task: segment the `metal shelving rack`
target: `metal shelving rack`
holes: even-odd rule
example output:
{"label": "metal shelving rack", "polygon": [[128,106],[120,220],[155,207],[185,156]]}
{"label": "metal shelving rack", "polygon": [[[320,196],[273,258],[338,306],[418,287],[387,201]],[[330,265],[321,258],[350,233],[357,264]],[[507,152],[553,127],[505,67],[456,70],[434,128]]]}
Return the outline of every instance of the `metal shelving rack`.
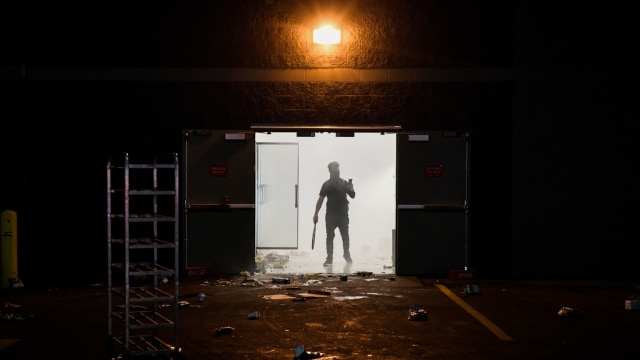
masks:
{"label": "metal shelving rack", "polygon": [[179,183],[179,173],[178,154],[173,154],[172,160],[166,163],[136,164],[130,162],[129,155],[125,152],[123,164],[119,167],[107,162],[107,217],[108,265],[108,352],[111,357],[130,358],[140,356],[164,356],[171,358],[179,353],[178,337],[179,287]]}

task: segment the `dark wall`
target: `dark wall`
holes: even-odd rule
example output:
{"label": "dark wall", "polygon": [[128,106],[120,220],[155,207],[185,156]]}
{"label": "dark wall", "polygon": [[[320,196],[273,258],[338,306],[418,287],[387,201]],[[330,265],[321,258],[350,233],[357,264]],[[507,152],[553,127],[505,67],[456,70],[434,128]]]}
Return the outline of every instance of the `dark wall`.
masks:
{"label": "dark wall", "polygon": [[[19,59],[28,56],[29,64],[36,66],[93,66],[142,67],[155,66],[233,68],[407,68],[436,67],[503,67],[512,65],[514,5],[512,1],[496,0],[482,3],[466,0],[439,1],[435,0],[252,0],[246,1],[220,0],[183,3],[147,1],[115,3],[110,6],[67,4],[43,4],[36,9],[18,9],[8,21],[20,19],[33,26],[22,26],[21,41],[9,36],[25,53],[9,57]],[[326,52],[311,43],[311,32],[318,19],[332,19],[343,30],[343,42],[340,53]]]}
{"label": "dark wall", "polygon": [[637,105],[640,95],[638,84],[638,54],[629,47],[638,32],[633,27],[632,14],[623,7],[603,6],[599,4],[555,4],[551,6],[533,2],[519,2],[516,11],[516,80],[514,109],[512,201],[512,272],[524,276],[601,277],[638,278],[637,260],[640,255],[640,244],[627,234],[635,233],[635,204],[638,198],[635,182],[635,123],[639,113]]}
{"label": "dark wall", "polygon": [[[621,234],[632,226],[619,204],[631,196],[628,157],[632,108],[620,104],[638,100],[629,61],[615,32],[583,23],[568,6],[549,8],[509,1],[423,1],[419,0],[341,1],[222,1],[185,5],[137,2],[100,8],[95,5],[43,5],[39,10],[15,9],[16,18],[2,24],[15,36],[7,36],[0,85],[3,97],[2,147],[5,160],[0,208],[18,211],[20,275],[26,283],[105,281],[106,274],[105,173],[107,159],[127,152],[144,162],[158,155],[180,151],[182,128],[247,129],[253,124],[364,125],[401,125],[404,130],[471,130],[471,265],[486,276],[562,276],[639,274],[628,262],[639,250]],[[411,75],[429,69],[433,74],[381,80],[272,80],[259,77],[271,71],[317,69],[400,70]],[[327,54],[308,42],[312,19],[329,8],[341,15],[345,40],[338,54]],[[191,70],[172,77],[171,69]],[[211,76],[210,69],[229,69]]]}

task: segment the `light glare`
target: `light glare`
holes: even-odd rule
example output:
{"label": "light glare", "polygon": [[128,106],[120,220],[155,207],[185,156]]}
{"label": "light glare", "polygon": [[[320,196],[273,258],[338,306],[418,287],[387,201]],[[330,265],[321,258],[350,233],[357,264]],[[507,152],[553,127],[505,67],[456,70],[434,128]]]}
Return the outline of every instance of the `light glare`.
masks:
{"label": "light glare", "polygon": [[334,44],[339,44],[340,42],[341,31],[328,26],[326,26],[318,29],[314,29],[313,34],[313,42],[319,44],[329,45]]}

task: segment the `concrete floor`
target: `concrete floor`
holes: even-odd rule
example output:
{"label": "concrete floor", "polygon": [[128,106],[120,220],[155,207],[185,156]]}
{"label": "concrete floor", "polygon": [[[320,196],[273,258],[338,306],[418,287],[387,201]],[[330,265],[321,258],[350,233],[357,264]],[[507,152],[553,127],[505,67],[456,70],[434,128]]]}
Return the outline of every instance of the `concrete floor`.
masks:
{"label": "concrete floor", "polygon": [[[627,301],[640,294],[637,281],[533,280],[498,279],[448,280],[355,272],[347,275],[323,273],[302,275],[266,274],[243,276],[185,278],[180,280],[180,298],[189,304],[179,309],[179,354],[173,358],[197,360],[214,359],[294,359],[295,349],[324,354],[323,359],[637,359],[640,349],[640,311],[624,309]],[[0,322],[0,359],[108,359],[125,356],[121,353],[108,354],[108,310],[105,284],[90,284],[78,287],[32,287],[25,283],[23,288],[0,290],[2,318]],[[562,307],[574,308],[576,316],[560,316]],[[218,334],[217,330],[226,327],[234,328],[229,334]],[[248,315],[255,311],[261,312],[259,319],[249,319]],[[274,283],[273,278],[289,278],[289,283]],[[422,317],[409,311],[415,306],[422,311]],[[204,301],[198,301],[198,293],[206,294]],[[473,285],[465,293],[465,285]]]}

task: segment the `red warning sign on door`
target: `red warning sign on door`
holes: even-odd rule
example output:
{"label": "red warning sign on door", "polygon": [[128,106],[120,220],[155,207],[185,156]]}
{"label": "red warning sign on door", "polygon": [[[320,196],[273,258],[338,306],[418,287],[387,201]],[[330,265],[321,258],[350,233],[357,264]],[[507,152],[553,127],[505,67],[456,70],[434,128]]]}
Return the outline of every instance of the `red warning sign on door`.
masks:
{"label": "red warning sign on door", "polygon": [[424,176],[427,177],[442,177],[443,175],[443,165],[425,165],[424,168]]}
{"label": "red warning sign on door", "polygon": [[209,176],[214,177],[226,177],[228,174],[228,166],[225,164],[210,164],[209,167]]}

